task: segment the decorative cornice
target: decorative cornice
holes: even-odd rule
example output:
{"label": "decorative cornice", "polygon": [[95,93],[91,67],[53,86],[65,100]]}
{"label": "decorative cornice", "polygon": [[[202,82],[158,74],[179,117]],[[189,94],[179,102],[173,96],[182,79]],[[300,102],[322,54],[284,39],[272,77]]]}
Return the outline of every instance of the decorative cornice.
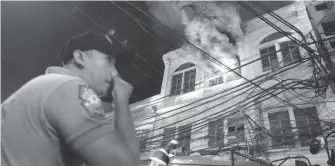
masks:
{"label": "decorative cornice", "polygon": [[[275,10],[274,13],[281,16],[282,18],[287,19],[294,17],[296,17],[300,14],[297,13],[301,13],[301,9],[305,8],[303,2],[297,2],[279,9]],[[244,31],[246,35],[251,33],[256,29],[264,27],[268,24],[264,22],[264,21],[257,17],[253,19],[245,22],[241,25],[243,30]],[[269,14],[264,14],[263,16],[271,22],[273,23],[280,22]]]}

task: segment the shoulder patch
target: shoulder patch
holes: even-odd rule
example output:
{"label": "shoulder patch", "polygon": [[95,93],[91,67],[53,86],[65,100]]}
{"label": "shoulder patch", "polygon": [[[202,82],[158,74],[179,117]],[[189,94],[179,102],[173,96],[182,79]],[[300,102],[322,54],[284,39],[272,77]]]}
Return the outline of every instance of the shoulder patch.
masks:
{"label": "shoulder patch", "polygon": [[87,111],[90,116],[90,117],[100,119],[105,119],[105,115],[103,107],[102,102],[95,92],[90,88],[86,85],[80,85],[79,88],[79,97],[82,101],[82,105]]}

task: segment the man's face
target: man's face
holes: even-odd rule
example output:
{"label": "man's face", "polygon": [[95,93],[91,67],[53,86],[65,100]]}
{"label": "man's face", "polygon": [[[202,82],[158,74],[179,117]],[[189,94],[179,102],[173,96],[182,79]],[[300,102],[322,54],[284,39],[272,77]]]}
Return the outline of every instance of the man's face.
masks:
{"label": "man's face", "polygon": [[83,70],[84,76],[86,80],[94,91],[100,96],[105,96],[112,81],[112,76],[117,74],[117,70],[115,68],[115,60],[116,59],[111,56],[107,55],[96,50],[85,51],[86,56],[83,56]]}

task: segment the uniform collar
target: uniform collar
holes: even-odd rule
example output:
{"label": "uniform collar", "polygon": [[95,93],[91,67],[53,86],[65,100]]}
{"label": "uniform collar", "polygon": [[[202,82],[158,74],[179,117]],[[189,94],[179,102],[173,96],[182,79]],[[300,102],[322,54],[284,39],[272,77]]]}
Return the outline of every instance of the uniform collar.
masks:
{"label": "uniform collar", "polygon": [[54,73],[56,74],[67,75],[77,77],[79,77],[77,74],[71,71],[70,70],[63,67],[59,67],[53,66],[52,67],[48,67],[46,70],[45,74],[50,74]]}

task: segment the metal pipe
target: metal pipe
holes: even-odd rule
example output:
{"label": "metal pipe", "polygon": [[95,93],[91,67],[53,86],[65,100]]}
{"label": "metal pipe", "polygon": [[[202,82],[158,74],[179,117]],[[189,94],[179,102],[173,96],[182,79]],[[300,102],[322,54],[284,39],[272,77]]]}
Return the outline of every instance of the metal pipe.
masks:
{"label": "metal pipe", "polygon": [[234,159],[234,149],[231,149],[231,156],[232,166],[235,166]]}

